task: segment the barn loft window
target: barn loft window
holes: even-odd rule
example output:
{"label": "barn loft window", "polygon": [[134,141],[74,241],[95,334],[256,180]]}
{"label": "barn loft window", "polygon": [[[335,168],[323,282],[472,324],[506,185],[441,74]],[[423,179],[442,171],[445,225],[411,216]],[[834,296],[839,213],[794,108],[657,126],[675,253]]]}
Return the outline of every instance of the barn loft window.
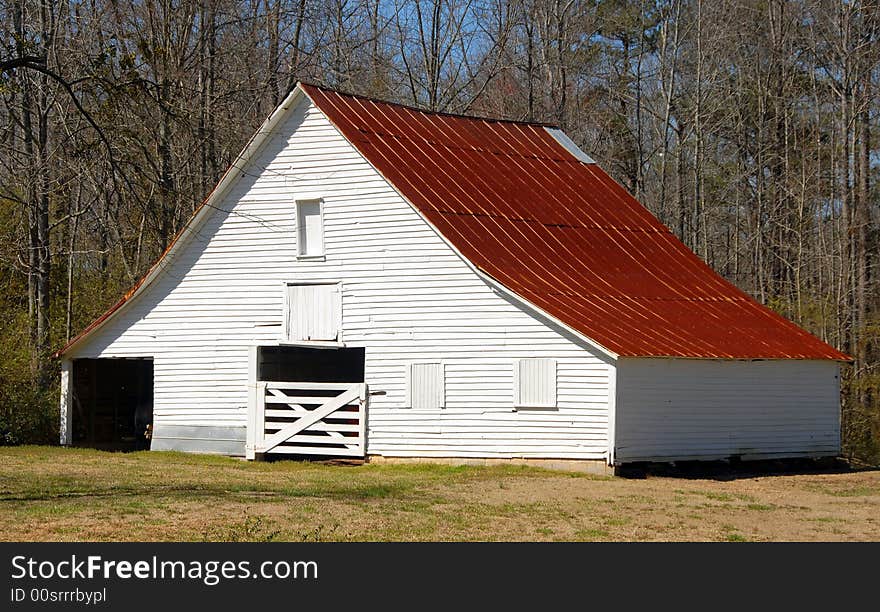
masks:
{"label": "barn loft window", "polygon": [[556,408],[557,367],[555,359],[538,358],[518,359],[514,364],[514,407],[519,408]]}
{"label": "barn loft window", "polygon": [[291,341],[340,341],[341,321],[341,298],[340,285],[336,283],[311,283],[307,284],[288,284],[286,300],[286,338]]}
{"label": "barn loft window", "polygon": [[297,222],[297,253],[299,258],[319,258],[324,256],[323,215],[322,200],[298,200],[296,204]]}
{"label": "barn loft window", "polygon": [[407,380],[407,406],[416,409],[439,409],[444,407],[445,399],[444,365],[440,363],[412,363],[408,365]]}

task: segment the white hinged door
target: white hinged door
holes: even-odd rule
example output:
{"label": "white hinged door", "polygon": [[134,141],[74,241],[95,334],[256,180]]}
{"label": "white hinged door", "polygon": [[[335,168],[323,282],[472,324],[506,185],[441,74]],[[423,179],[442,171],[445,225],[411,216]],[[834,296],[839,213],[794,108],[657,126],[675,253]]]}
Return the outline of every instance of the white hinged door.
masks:
{"label": "white hinged door", "polygon": [[332,284],[296,284],[288,285],[288,324],[289,340],[295,340],[338,341],[341,323],[341,304],[340,287],[338,283]]}

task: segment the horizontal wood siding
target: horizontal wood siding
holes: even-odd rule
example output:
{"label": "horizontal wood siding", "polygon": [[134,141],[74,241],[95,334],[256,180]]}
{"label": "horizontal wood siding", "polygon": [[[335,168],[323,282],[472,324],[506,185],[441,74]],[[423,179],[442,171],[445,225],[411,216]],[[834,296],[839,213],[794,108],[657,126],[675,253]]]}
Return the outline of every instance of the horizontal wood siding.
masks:
{"label": "horizontal wood siding", "polygon": [[[347,345],[366,347],[366,380],[371,390],[387,392],[371,398],[368,422],[367,453],[400,456],[603,458],[607,451],[608,366],[578,339],[539,320],[493,290],[475,274],[308,102],[299,104],[267,143],[218,207],[197,229],[195,237],[168,262],[166,271],[146,291],[75,350],[71,357],[153,356],[156,433],[165,425],[245,425],[249,345],[278,343],[283,331],[284,282],[341,281],[343,309],[342,339]],[[543,356],[557,360],[558,410],[513,410],[513,370],[515,359]],[[445,408],[431,411],[406,409],[405,370],[412,361],[443,362],[445,374]],[[323,199],[325,261],[297,260],[295,199]]]}
{"label": "horizontal wood siding", "polygon": [[651,460],[714,459],[737,455],[748,457],[787,457],[817,455],[836,455],[839,451],[839,365],[832,361],[733,361],[666,359],[620,359],[617,372],[616,455],[618,462]]}

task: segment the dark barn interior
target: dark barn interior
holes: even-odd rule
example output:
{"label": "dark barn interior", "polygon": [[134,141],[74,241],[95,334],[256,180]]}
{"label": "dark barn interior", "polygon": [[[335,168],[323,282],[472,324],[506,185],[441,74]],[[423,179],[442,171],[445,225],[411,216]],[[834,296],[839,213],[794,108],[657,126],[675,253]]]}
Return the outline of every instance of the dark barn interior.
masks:
{"label": "dark barn interior", "polygon": [[111,450],[131,451],[149,448],[153,417],[153,360],[148,358],[124,359],[78,359],[73,361],[72,432],[72,445]]}
{"label": "dark barn interior", "polygon": [[281,382],[349,382],[353,383],[364,382],[365,348],[312,348],[292,346],[266,346],[259,348],[257,380]]}

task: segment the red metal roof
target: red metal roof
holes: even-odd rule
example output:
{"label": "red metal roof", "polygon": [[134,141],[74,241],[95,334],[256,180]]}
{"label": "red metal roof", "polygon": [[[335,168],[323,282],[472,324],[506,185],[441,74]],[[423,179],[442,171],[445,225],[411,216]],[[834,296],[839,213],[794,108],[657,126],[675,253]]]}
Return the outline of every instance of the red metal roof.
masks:
{"label": "red metal roof", "polygon": [[850,358],[749,297],[710,269],[632,196],[596,165],[580,162],[541,125],[432,113],[302,84],[304,91],[360,153],[469,261],[511,291],[619,356],[668,356],[694,358],[786,358],[849,360]]}

